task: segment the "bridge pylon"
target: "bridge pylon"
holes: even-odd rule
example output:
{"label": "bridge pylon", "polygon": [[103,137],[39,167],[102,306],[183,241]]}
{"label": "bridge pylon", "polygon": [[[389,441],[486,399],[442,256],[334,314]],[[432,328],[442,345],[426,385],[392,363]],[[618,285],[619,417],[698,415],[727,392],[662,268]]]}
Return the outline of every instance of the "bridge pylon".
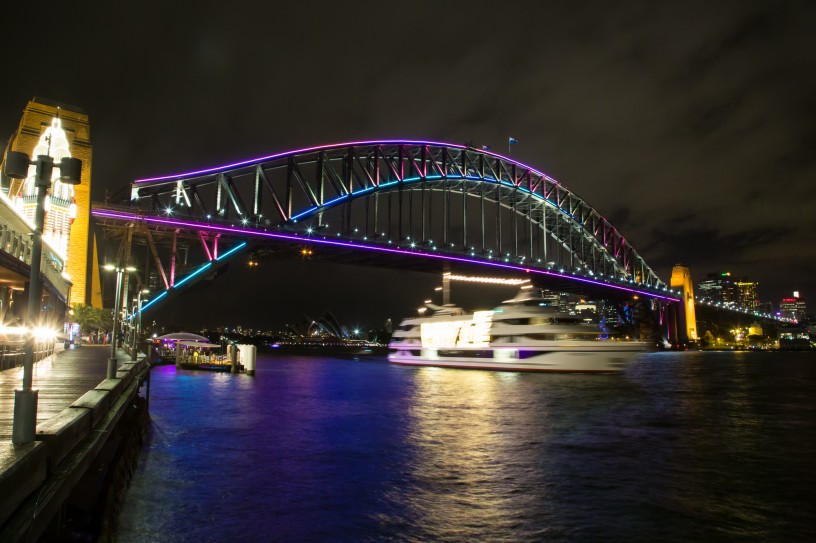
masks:
{"label": "bridge pylon", "polygon": [[694,342],[698,341],[694,294],[689,268],[682,264],[677,264],[673,267],[670,282],[671,288],[681,290],[683,303],[677,306],[676,327],[676,335],[670,335],[670,341],[675,344],[686,344],[690,342]]}

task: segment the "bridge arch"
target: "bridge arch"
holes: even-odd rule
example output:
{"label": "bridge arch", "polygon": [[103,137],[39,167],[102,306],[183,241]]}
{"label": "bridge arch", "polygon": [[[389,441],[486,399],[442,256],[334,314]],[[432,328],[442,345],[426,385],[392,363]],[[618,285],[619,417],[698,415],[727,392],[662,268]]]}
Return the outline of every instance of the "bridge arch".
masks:
{"label": "bridge arch", "polygon": [[129,206],[157,214],[316,236],[364,241],[506,262],[534,268],[547,268],[599,277],[606,277],[655,288],[667,287],[611,223],[583,199],[546,174],[510,158],[473,147],[426,141],[367,141],[313,147],[188,173],[138,180],[131,185]]}

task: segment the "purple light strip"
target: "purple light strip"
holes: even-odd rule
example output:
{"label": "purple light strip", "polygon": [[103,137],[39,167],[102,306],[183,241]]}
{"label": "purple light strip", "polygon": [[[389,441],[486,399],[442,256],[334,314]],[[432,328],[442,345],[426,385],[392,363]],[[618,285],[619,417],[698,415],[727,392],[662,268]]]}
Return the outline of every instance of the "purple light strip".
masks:
{"label": "purple light strip", "polygon": [[177,180],[189,177],[194,177],[218,172],[262,162],[290,156],[322,150],[326,150],[353,146],[374,145],[429,145],[462,149],[471,149],[477,152],[493,156],[526,169],[556,184],[561,184],[552,177],[529,166],[505,156],[489,151],[472,148],[461,145],[442,142],[415,140],[373,140],[367,141],[348,142],[317,146],[275,154],[225,165],[184,173],[150,178],[138,179],[134,183],[142,183]]}
{"label": "purple light strip", "polygon": [[674,302],[680,302],[681,300],[652,292],[579,277],[505,263],[485,261],[479,259],[385,247],[380,247],[350,242],[321,239],[290,234],[263,232],[251,229],[194,222],[167,219],[159,217],[150,217],[127,213],[99,210],[92,210],[93,216],[123,220],[141,220],[150,223],[201,230],[220,232],[244,236],[251,236],[334,246],[350,247],[365,250],[369,250],[395,254],[454,261],[471,264],[486,265],[507,270],[526,273],[532,273],[570,279],[581,282],[615,289]]}

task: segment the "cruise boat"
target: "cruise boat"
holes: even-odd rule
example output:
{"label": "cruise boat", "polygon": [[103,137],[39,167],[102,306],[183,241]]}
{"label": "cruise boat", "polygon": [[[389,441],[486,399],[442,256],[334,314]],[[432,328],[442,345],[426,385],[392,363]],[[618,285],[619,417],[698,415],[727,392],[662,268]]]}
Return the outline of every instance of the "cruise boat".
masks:
{"label": "cruise boat", "polygon": [[469,313],[453,305],[437,306],[427,304],[433,315],[404,319],[393,334],[389,347],[388,361],[396,364],[513,371],[593,372],[621,372],[641,353],[647,350],[647,344],[624,336],[606,333],[596,324],[587,324],[578,316],[568,314],[547,306],[544,300],[533,296],[529,287],[492,310]]}

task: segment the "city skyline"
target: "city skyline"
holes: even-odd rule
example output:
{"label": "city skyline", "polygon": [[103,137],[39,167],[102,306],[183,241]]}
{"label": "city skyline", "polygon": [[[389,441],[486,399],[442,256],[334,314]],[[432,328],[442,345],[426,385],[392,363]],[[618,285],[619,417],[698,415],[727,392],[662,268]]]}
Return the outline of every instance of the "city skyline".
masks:
{"label": "city skyline", "polygon": [[[696,284],[708,273],[723,269],[758,282],[759,299],[776,303],[796,289],[806,301],[816,297],[816,198],[808,183],[816,171],[813,160],[814,56],[808,37],[816,9],[810,5],[733,2],[684,10],[649,3],[597,4],[585,10],[567,6],[492,9],[492,4],[475,2],[464,13],[446,6],[434,7],[434,17],[447,24],[427,25],[427,10],[400,10],[399,17],[378,3],[357,3],[354,11],[322,6],[315,18],[313,6],[254,7],[225,14],[208,5],[180,14],[103,7],[71,9],[40,22],[42,39],[34,40],[19,27],[8,29],[7,39],[25,45],[10,60],[16,84],[4,87],[0,126],[10,136],[27,101],[36,95],[75,105],[88,112],[92,125],[94,201],[101,201],[135,179],[177,173],[309,146],[356,139],[411,137],[490,146],[494,152],[509,154],[508,138],[514,138],[512,157],[550,174],[608,218],[665,281],[674,263],[689,265]],[[358,305],[370,285],[391,285],[387,299],[367,300],[375,312],[416,307],[438,279],[416,275],[407,280],[389,271],[330,268],[355,283],[355,292],[338,293],[320,283],[326,269],[298,261],[264,266],[253,276],[236,266],[213,286],[215,312],[242,311],[232,303],[243,296],[267,305],[302,303],[307,313]],[[203,308],[193,295],[180,298],[165,314],[197,315]],[[309,30],[275,24],[275,32],[264,32],[263,21],[310,20]],[[288,292],[256,292],[297,277],[304,281]],[[348,32],[340,34],[334,26],[338,17],[347,17]],[[497,16],[516,26],[491,24]]]}

